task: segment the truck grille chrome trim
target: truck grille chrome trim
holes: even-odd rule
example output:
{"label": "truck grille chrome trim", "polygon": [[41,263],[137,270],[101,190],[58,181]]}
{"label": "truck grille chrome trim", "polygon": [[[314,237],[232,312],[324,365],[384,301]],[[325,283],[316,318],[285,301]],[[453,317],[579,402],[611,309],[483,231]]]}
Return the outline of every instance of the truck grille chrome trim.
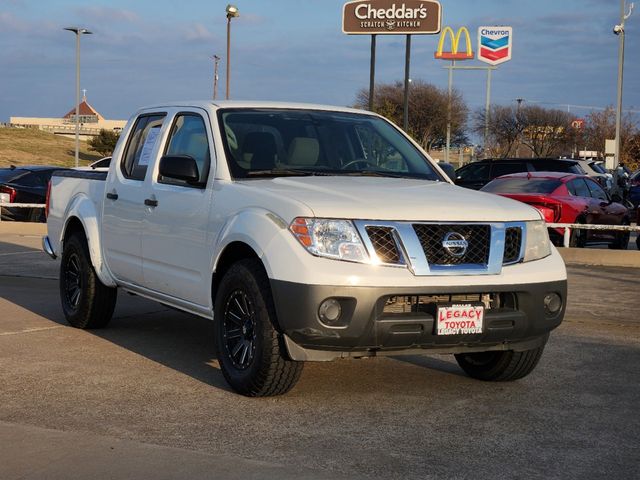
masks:
{"label": "truck grille chrome trim", "polygon": [[471,222],[399,222],[358,220],[354,222],[366,247],[372,258],[376,258],[381,265],[408,268],[417,276],[454,275],[496,275],[501,273],[503,265],[510,265],[520,262],[524,255],[526,230],[524,222],[493,223]]}
{"label": "truck grille chrome trim", "polygon": [[[478,265],[487,265],[489,258],[491,229],[489,225],[461,225],[412,224],[430,265],[459,265],[463,264]],[[452,241],[454,237],[458,240]]]}

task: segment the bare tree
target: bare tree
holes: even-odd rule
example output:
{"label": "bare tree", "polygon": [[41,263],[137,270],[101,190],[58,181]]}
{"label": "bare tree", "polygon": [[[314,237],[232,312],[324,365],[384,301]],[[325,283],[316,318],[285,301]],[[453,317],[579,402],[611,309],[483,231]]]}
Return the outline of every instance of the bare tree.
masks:
{"label": "bare tree", "polygon": [[[527,105],[523,107],[493,105],[489,112],[487,145],[485,147],[489,156],[504,158],[516,155],[520,146],[529,150],[533,157],[544,157],[557,156],[569,153],[572,149],[575,142],[576,130],[571,126],[573,118],[569,113],[559,110]],[[479,135],[484,135],[485,127],[485,113],[483,109],[475,114],[474,131]]]}
{"label": "bare tree", "polygon": [[524,125],[523,134],[521,138],[523,145],[530,149],[534,157],[543,157],[558,156],[572,150],[571,143],[573,132],[572,124],[573,117],[570,113],[556,109],[548,109],[534,105],[521,108],[520,114]]}
{"label": "bare tree", "polygon": [[[426,149],[444,145],[446,141],[448,99],[448,92],[435,86],[419,80],[414,80],[411,84],[409,98],[409,134]],[[398,125],[402,125],[404,88],[401,82],[390,84],[381,84],[376,86],[374,101],[374,111],[384,116]],[[452,110],[451,121],[452,145],[461,145],[467,143],[468,139],[465,129],[468,113],[468,109],[460,93],[454,90],[452,94]],[[355,108],[368,109],[369,95],[368,89],[361,89],[356,96]]]}
{"label": "bare tree", "polygon": [[[506,158],[514,155],[516,151],[518,141],[524,127],[517,108],[512,106],[507,106],[493,105],[489,112],[488,132],[487,145],[485,145],[485,150],[487,155],[494,158]],[[474,114],[473,131],[480,136],[484,136],[486,123],[486,113],[484,109],[480,109]]]}
{"label": "bare tree", "polygon": [[[587,115],[585,119],[584,140],[588,149],[593,151],[597,151],[600,158],[604,158],[605,154],[605,141],[608,139],[615,139],[615,117],[616,113],[614,107],[610,106],[602,111],[594,111]],[[621,127],[621,158],[624,163],[628,163],[633,161],[633,139],[638,132],[638,129],[630,112],[623,117]]]}

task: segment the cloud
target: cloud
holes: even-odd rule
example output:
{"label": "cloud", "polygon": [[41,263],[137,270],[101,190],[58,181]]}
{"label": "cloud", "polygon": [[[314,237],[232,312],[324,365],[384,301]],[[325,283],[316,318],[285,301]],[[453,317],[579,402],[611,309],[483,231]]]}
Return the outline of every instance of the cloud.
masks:
{"label": "cloud", "polygon": [[108,7],[94,6],[87,7],[80,7],[76,9],[78,16],[85,21],[98,22],[110,21],[115,22],[135,23],[139,20],[139,16],[133,11]]}
{"label": "cloud", "polygon": [[199,41],[209,41],[214,39],[214,35],[201,23],[195,23],[185,29],[184,38],[190,42]]}

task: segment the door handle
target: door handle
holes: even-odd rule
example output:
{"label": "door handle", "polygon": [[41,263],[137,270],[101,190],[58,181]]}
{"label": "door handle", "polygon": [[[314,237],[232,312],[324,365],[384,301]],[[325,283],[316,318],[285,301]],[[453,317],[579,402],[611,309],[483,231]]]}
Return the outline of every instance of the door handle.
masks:
{"label": "door handle", "polygon": [[107,193],[106,196],[106,198],[110,200],[114,200],[114,201],[118,199],[118,194],[116,193]]}
{"label": "door handle", "polygon": [[156,207],[158,206],[158,201],[153,199],[145,199],[144,202],[145,206]]}

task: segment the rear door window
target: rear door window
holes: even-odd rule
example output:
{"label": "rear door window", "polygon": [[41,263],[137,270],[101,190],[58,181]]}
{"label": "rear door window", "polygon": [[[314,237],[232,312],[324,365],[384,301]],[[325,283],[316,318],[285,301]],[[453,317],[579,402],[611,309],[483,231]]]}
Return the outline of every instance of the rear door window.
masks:
{"label": "rear door window", "polygon": [[129,138],[121,166],[122,173],[126,178],[139,181],[144,180],[149,163],[152,160],[151,155],[158,140],[162,125],[166,114],[159,114],[141,115],[136,121],[134,128]]}
{"label": "rear door window", "polygon": [[488,180],[489,178],[489,173],[490,169],[488,164],[484,163],[485,164],[471,164],[462,168],[456,172],[457,177],[461,180],[468,182]]}
{"label": "rear door window", "polygon": [[587,198],[591,197],[591,193],[584,180],[585,179],[574,179],[568,183],[568,189],[570,193],[574,196]]}
{"label": "rear door window", "polygon": [[592,197],[604,201],[608,201],[608,197],[604,190],[595,182],[590,180],[585,180],[586,183],[590,191]]}
{"label": "rear door window", "polygon": [[522,163],[514,162],[501,162],[495,162],[492,166],[491,177],[494,178],[515,173],[527,172],[526,164]]}

